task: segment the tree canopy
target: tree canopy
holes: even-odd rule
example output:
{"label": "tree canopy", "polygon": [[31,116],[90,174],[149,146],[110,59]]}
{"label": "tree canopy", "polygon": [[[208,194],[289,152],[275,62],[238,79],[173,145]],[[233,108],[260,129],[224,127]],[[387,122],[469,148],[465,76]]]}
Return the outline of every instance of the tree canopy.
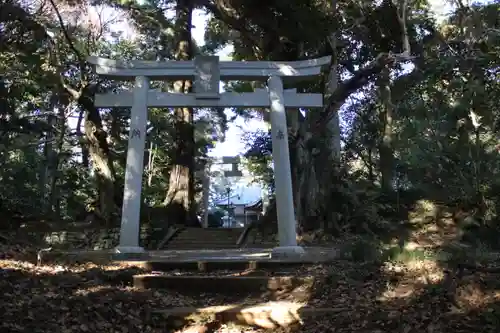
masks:
{"label": "tree canopy", "polygon": [[[302,92],[321,92],[326,97],[323,110],[288,110],[288,121],[295,207],[300,230],[321,229],[334,234],[362,228],[376,230],[387,206],[380,203],[387,199],[395,207],[407,197],[417,196],[469,210],[481,223],[491,226],[498,220],[500,97],[499,73],[500,33],[497,2],[467,5],[460,2],[453,5],[451,14],[438,21],[428,1],[293,1],[273,0],[259,1],[217,0],[141,1],[31,1],[4,0],[0,4],[0,103],[0,209],[11,214],[37,219],[72,220],[90,214],[108,226],[120,220],[129,111],[120,108],[96,109],[93,102],[96,93],[130,89],[129,84],[97,79],[85,59],[90,55],[129,60],[137,59],[156,60],[191,59],[198,54],[214,54],[230,44],[233,60],[300,60],[332,55],[330,69],[320,78],[293,86]],[[223,135],[232,120],[222,109],[151,109],[149,113],[143,201],[144,207],[165,206],[171,217],[196,226],[196,214],[202,207],[198,171],[203,170],[208,152]],[[250,129],[243,138],[248,148],[244,155],[256,181],[273,186],[272,150],[269,133]],[[204,45],[197,45],[191,33],[194,11],[202,11],[207,17]],[[153,82],[153,89],[183,93],[191,89],[190,81],[180,82]],[[226,90],[245,91],[260,87],[257,82],[224,82]],[[233,109],[235,116],[266,119],[266,110]],[[117,25],[127,26],[126,32],[117,32]]]}

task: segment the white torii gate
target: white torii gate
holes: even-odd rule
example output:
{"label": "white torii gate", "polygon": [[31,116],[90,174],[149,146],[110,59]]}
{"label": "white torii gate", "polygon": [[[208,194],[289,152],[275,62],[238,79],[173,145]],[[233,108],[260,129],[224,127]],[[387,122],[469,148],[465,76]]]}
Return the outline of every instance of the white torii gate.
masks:
{"label": "white torii gate", "polygon": [[[259,61],[239,62],[235,61],[219,62],[218,56],[198,56],[192,61],[137,61],[125,62],[96,57],[88,57],[88,62],[94,65],[96,73],[101,76],[117,80],[135,81],[133,92],[123,92],[116,94],[99,94],[95,96],[95,107],[132,107],[126,165],[124,194],[119,247],[115,250],[120,253],[139,253],[145,250],[139,246],[140,214],[144,151],[148,107],[270,107],[270,116],[275,179],[279,246],[273,250],[273,255],[290,255],[304,253],[303,249],[296,244],[296,223],[293,202],[292,183],[290,163],[285,108],[319,108],[323,106],[323,94],[304,94],[283,90],[283,80],[291,81],[319,75],[330,64],[330,57],[294,62],[275,62]],[[177,93],[165,93],[149,90],[149,79],[164,80],[194,80],[194,93],[185,94]],[[267,91],[259,90],[249,93],[219,92],[219,84],[220,80],[242,80],[267,81]]]}

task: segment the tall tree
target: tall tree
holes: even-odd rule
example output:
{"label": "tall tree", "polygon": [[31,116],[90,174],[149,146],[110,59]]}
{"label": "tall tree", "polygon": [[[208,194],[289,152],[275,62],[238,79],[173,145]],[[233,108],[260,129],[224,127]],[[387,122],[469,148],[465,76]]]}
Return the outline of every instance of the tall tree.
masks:
{"label": "tall tree", "polygon": [[[183,107],[174,109],[174,153],[171,170],[168,191],[166,196],[165,203],[169,209],[171,219],[175,219],[177,223],[181,223],[187,225],[200,225],[196,218],[195,195],[195,182],[194,178],[195,162],[194,121],[193,108]],[[175,32],[177,37],[177,46],[175,54],[175,60],[190,60],[193,56],[193,47],[191,34],[192,20],[192,14],[194,7],[193,0],[178,0],[176,6]],[[174,83],[174,92],[179,93],[189,93],[192,89],[192,82],[188,80],[179,80]]]}

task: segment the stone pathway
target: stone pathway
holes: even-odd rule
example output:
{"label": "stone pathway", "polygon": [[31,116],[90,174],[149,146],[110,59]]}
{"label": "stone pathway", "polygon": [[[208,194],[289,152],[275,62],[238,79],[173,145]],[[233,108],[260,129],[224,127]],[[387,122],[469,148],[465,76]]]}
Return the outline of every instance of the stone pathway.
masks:
{"label": "stone pathway", "polygon": [[169,263],[173,264],[177,263],[181,264],[192,263],[194,264],[202,262],[211,263],[246,263],[255,262],[272,264],[273,263],[316,263],[329,262],[338,258],[339,254],[339,250],[333,247],[329,248],[325,247],[304,247],[306,253],[286,258],[272,258],[272,248],[253,248],[231,249],[205,250],[178,250],[150,251],[143,253],[115,253],[114,249],[106,250],[68,251],[56,251],[44,252],[40,262],[93,262],[97,264],[106,264],[112,262],[144,262]]}
{"label": "stone pathway", "polygon": [[152,251],[148,252],[149,256],[148,261],[180,261],[184,262],[189,261],[250,261],[286,261],[290,260],[307,263],[312,262],[326,262],[338,258],[338,248],[305,247],[305,253],[300,255],[295,255],[291,258],[281,259],[272,258],[272,248],[267,248],[263,249],[257,248],[232,249],[210,250],[201,250],[179,251],[172,250],[168,251]]}

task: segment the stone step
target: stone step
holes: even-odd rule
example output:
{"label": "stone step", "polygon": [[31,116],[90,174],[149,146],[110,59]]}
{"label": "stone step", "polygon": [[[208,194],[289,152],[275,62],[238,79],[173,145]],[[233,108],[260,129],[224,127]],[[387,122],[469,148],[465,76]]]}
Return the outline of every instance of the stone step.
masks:
{"label": "stone step", "polygon": [[192,233],[199,233],[208,234],[206,233],[213,234],[223,234],[240,233],[244,231],[244,228],[185,228],[181,230],[185,232],[187,232],[185,231]]}
{"label": "stone step", "polygon": [[200,237],[200,236],[205,237],[218,237],[222,238],[227,237],[239,237],[243,231],[241,230],[216,230],[198,229],[186,228],[188,229],[181,230],[178,232],[177,237],[183,236]]}
{"label": "stone step", "polygon": [[310,306],[305,306],[299,303],[284,301],[276,301],[257,304],[234,304],[218,306],[212,306],[200,308],[194,307],[178,307],[153,311],[153,314],[162,316],[164,320],[181,319],[188,319],[206,322],[214,321],[220,324],[233,324],[270,329],[287,328],[301,323],[305,320],[318,316],[331,315],[345,311],[345,308],[317,308]]}
{"label": "stone step", "polygon": [[173,244],[175,243],[180,244],[217,244],[236,245],[237,241],[238,240],[226,240],[220,241],[212,239],[198,240],[200,239],[194,240],[177,239],[170,242],[168,243]]}
{"label": "stone step", "polygon": [[[174,241],[167,245],[167,247],[171,248],[172,247],[176,247],[173,245],[182,246],[190,246],[190,247],[194,246],[196,249],[203,248],[206,246],[215,246],[219,248],[231,248],[237,246],[237,242],[218,242],[213,240],[207,241],[188,241],[176,240],[178,241]],[[208,250],[211,247],[207,247]]]}
{"label": "stone step", "polygon": [[133,281],[134,287],[142,289],[172,289],[181,292],[195,293],[206,292],[221,294],[247,293],[260,292],[291,292],[297,289],[311,288],[315,281],[315,276],[309,276],[255,276],[229,275],[231,276],[203,275],[185,275],[149,274],[142,274],[133,276]]}
{"label": "stone step", "polygon": [[197,237],[190,235],[187,235],[183,236],[176,237],[171,241],[175,240],[192,241],[199,241],[197,242],[205,241],[230,242],[235,242],[240,238],[238,237],[212,237],[208,235],[205,235]]}
{"label": "stone step", "polygon": [[227,234],[240,233],[244,230],[240,229],[222,229],[224,228],[218,229],[212,229],[194,228],[185,228],[181,231],[185,231],[196,234],[196,233],[211,234]]}
{"label": "stone step", "polygon": [[235,244],[237,243],[237,239],[228,239],[220,240],[209,238],[199,239],[195,239],[185,238],[187,239],[180,238],[178,239],[176,238],[172,240],[168,243],[175,243],[173,242],[182,243],[183,243],[204,244],[202,243],[211,244]]}
{"label": "stone step", "polygon": [[242,260],[217,259],[213,260],[186,260],[182,261],[154,260],[144,261],[136,265],[148,271],[164,272],[180,270],[187,272],[210,272],[231,271],[236,275],[243,275],[260,269],[285,270],[290,274],[297,270],[305,264],[301,261],[288,261],[268,259],[260,260]]}
{"label": "stone step", "polygon": [[272,248],[278,246],[278,242],[272,241],[257,241],[254,243],[252,242],[244,244],[242,247],[245,248]]}
{"label": "stone step", "polygon": [[218,250],[231,249],[235,249],[239,248],[236,243],[216,243],[212,242],[208,243],[204,242],[203,243],[199,242],[174,242],[166,246],[166,250],[181,250],[179,249],[188,250]]}
{"label": "stone step", "polygon": [[[338,259],[339,253],[338,248],[330,247],[304,247],[306,253],[302,256],[285,258],[271,256],[272,248],[260,248],[250,247],[242,249],[190,250],[161,250],[147,251],[143,253],[117,253],[115,249],[99,250],[75,250],[71,251],[54,249],[38,253],[42,262],[60,263],[64,262],[71,263],[85,263],[92,262],[101,265],[113,263],[122,265],[139,266],[149,263],[157,263],[165,265],[165,269],[181,269],[187,266],[197,269],[198,263],[204,263],[216,269],[238,269],[272,267],[295,267],[307,264],[316,264],[326,262],[332,262]],[[255,262],[257,266],[247,266]],[[160,270],[153,266],[152,270]]]}
{"label": "stone step", "polygon": [[194,238],[190,237],[186,237],[186,238],[181,237],[179,238],[175,238],[170,241],[173,242],[180,242],[201,243],[216,243],[220,244],[221,243],[232,244],[236,244],[236,243],[238,239],[236,238],[227,238],[221,239],[206,237]]}
{"label": "stone step", "polygon": [[178,233],[180,234],[176,236],[176,238],[181,239],[181,238],[186,239],[198,239],[202,238],[217,239],[222,239],[220,240],[229,239],[238,239],[240,235],[241,234],[213,234],[209,233],[205,234],[201,233],[200,234],[186,233]]}
{"label": "stone step", "polygon": [[182,243],[204,244],[202,243],[210,244],[236,244],[237,240],[221,240],[206,238],[208,239],[175,239],[168,243],[175,243],[173,242]]}
{"label": "stone step", "polygon": [[181,230],[166,244],[165,248],[174,250],[205,249],[225,249],[238,248],[237,243],[243,231],[242,228],[227,229],[223,228],[211,228],[207,229],[199,228],[186,228]]}
{"label": "stone step", "polygon": [[206,231],[202,229],[203,230],[198,230],[194,231],[190,230],[182,230],[178,233],[184,233],[192,235],[201,235],[220,236],[226,236],[239,235],[242,233],[239,231],[229,231],[231,232],[223,231]]}

